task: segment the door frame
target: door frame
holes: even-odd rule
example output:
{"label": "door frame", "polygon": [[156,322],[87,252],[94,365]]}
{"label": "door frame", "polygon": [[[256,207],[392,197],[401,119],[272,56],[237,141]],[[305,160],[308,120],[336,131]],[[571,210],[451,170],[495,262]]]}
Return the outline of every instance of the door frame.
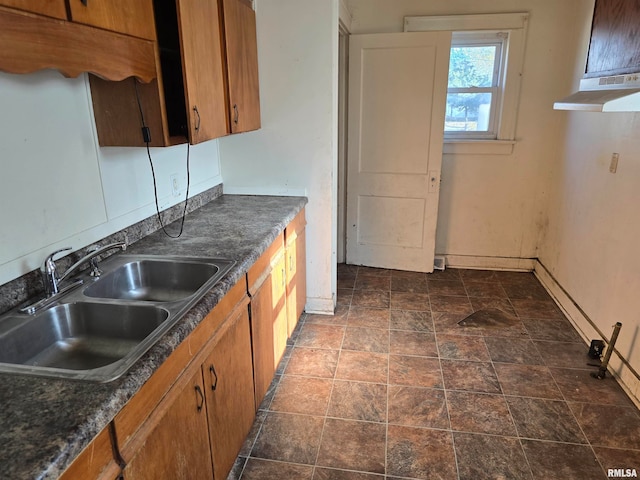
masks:
{"label": "door frame", "polygon": [[337,263],[346,263],[346,242],[347,182],[348,128],[348,88],[349,38],[350,32],[344,22],[340,19],[339,24],[338,81],[338,168],[337,191]]}

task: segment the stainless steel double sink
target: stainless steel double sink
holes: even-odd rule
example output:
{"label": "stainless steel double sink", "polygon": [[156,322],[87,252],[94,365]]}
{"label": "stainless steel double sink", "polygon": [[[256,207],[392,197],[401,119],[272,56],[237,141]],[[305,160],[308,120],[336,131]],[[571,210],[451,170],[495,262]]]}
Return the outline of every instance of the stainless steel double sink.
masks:
{"label": "stainless steel double sink", "polygon": [[182,257],[146,255],[116,255],[100,264],[104,274],[96,279],[86,275],[82,285],[62,295],[49,306],[31,315],[14,311],[0,317],[0,372],[27,374],[49,377],[108,382],[120,377],[232,268],[234,261],[214,258]]}

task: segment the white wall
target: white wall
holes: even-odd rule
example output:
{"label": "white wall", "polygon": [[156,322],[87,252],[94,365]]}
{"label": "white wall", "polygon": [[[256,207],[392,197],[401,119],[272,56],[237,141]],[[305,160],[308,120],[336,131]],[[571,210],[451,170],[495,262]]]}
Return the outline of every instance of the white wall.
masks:
{"label": "white wall", "polygon": [[564,119],[552,110],[553,101],[566,94],[571,84],[573,65],[566,59],[574,56],[576,43],[574,15],[589,7],[584,0],[491,0],[480,2],[473,0],[435,0],[427,2],[420,0],[347,0],[352,16],[351,33],[382,33],[403,31],[403,16],[523,12],[530,13],[516,135],[517,142],[511,155],[476,155],[444,154],[435,252],[445,255],[459,266],[473,266],[519,268],[524,264],[516,259],[536,257],[540,227],[544,222],[548,189],[547,172],[560,156]]}
{"label": "white wall", "polygon": [[[26,75],[0,74],[0,206],[0,285],[10,281],[38,267],[46,255],[56,249],[69,246],[79,249],[155,213],[152,181],[146,150],[142,148],[100,148],[97,143],[87,78],[66,79],[53,70]],[[151,149],[157,176],[161,210],[181,200],[171,195],[170,175],[178,173],[183,195],[186,184],[186,145],[163,149]],[[191,148],[191,196],[221,183],[217,140]]]}
{"label": "white wall", "polygon": [[220,139],[220,151],[225,193],[271,194],[278,195],[306,195],[310,199],[306,209],[307,225],[307,311],[333,312],[336,285],[336,241],[337,85],[338,0],[256,0],[256,5],[262,128],[257,131]]}
{"label": "white wall", "polygon": [[[640,235],[640,187],[640,113],[612,113],[556,112],[557,116],[565,118],[567,122],[567,132],[559,161],[555,162],[550,176],[552,189],[548,219],[539,253],[540,261],[606,337],[610,337],[614,323],[620,321],[622,326],[616,348],[636,371],[640,371],[640,258],[638,251]],[[574,63],[574,88],[578,87],[578,81],[584,71],[591,19],[590,12],[577,12],[582,26],[581,47]],[[630,391],[640,398],[640,383],[614,355],[611,363]],[[579,311],[572,318],[586,338],[600,338],[597,333],[582,316]],[[620,156],[617,173],[613,174],[608,171],[612,152],[618,152]]]}

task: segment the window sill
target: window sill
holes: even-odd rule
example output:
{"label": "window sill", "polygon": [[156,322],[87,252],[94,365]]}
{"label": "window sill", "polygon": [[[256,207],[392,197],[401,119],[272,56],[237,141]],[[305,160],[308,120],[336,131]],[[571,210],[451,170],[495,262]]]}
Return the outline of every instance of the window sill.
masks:
{"label": "window sill", "polygon": [[444,139],[443,154],[464,155],[508,155],[512,154],[514,146],[516,142],[515,140],[464,140]]}

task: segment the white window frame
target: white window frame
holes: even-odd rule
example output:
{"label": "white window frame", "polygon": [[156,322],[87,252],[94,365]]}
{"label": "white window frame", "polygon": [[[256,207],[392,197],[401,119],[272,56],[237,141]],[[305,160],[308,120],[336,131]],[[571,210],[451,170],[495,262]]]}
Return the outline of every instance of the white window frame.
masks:
{"label": "white window frame", "polygon": [[504,69],[506,65],[507,37],[504,32],[491,32],[487,31],[475,32],[464,32],[454,32],[452,35],[451,48],[458,47],[489,46],[496,46],[496,51],[491,86],[487,87],[478,87],[472,86],[461,88],[448,88],[448,93],[491,93],[490,115],[488,129],[484,131],[444,131],[445,139],[456,140],[497,140],[504,87]]}
{"label": "white window frame", "polygon": [[[459,135],[445,135],[444,153],[463,154],[511,154],[515,143],[516,122],[524,57],[526,35],[529,13],[516,13],[437,16],[409,16],[404,18],[404,32],[427,31],[451,31],[454,38],[463,38],[467,32],[500,32],[506,36],[503,52],[504,66],[502,93],[497,101],[501,103],[497,109],[497,125],[496,134],[490,139],[481,139],[470,135],[464,138]],[[451,43],[455,45],[455,40]]]}

